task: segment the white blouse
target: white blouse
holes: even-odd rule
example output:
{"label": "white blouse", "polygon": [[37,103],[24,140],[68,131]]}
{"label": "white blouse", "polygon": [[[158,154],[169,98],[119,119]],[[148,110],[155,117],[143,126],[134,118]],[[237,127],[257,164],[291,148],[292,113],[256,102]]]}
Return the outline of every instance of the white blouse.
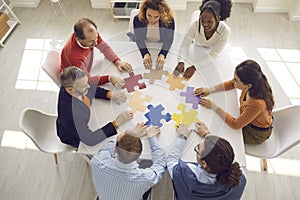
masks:
{"label": "white blouse", "polygon": [[210,39],[207,40],[204,33],[204,29],[201,23],[200,34],[198,33],[199,19],[195,20],[197,21],[194,21],[186,33],[183,39],[181,46],[180,46],[178,62],[184,62],[185,58],[187,57],[189,48],[193,41],[196,45],[198,45],[211,48],[210,49],[209,56],[211,60],[215,60],[220,52],[224,49],[229,40],[231,32],[230,28],[224,21],[220,21],[217,29]]}

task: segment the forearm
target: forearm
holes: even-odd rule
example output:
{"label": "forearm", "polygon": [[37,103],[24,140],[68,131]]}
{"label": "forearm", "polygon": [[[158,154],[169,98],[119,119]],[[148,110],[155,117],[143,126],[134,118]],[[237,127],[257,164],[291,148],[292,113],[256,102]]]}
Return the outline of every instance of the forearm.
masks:
{"label": "forearm", "polygon": [[185,140],[180,138],[176,138],[174,147],[172,149],[170,153],[168,154],[167,159],[167,166],[169,173],[171,177],[172,179],[173,177],[173,169],[175,165],[177,165],[182,153],[182,151],[184,147],[186,142]]}
{"label": "forearm", "polygon": [[158,165],[164,168],[166,165],[166,155],[164,150],[163,150],[156,137],[153,137],[148,139],[151,151],[153,163],[153,165]]}

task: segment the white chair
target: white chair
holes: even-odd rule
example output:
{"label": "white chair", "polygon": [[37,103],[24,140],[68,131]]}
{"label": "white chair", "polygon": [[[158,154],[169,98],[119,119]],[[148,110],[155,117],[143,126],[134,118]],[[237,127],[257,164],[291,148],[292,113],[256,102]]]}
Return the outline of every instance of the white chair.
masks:
{"label": "white chair", "polygon": [[300,105],[293,105],[274,110],[273,113],[274,118],[273,127],[274,127],[270,138],[263,143],[259,145],[253,145],[245,144],[245,150],[246,154],[257,157],[262,159],[263,170],[267,171],[267,163],[266,159],[269,159],[280,156],[282,154],[298,144],[299,144],[300,140]]}
{"label": "white chair", "polygon": [[58,86],[59,88],[61,84],[59,76],[60,72],[61,56],[59,52],[55,51],[49,51],[49,52],[45,61],[44,65],[42,66],[43,70],[47,73],[47,75],[51,77],[51,78]]}
{"label": "white chair", "polygon": [[56,120],[57,116],[53,115],[47,114],[36,109],[30,108],[26,108],[28,109],[24,109],[20,116],[19,125],[22,131],[32,140],[39,150],[46,153],[54,154],[55,163],[58,164],[57,154],[67,151],[72,151],[76,149],[69,145],[63,144],[60,140],[56,134]]}
{"label": "white chair", "polygon": [[199,8],[198,10],[194,11],[191,16],[187,27],[186,31],[188,31],[194,21],[199,20],[200,12]]}
{"label": "white chair", "polygon": [[132,32],[133,33],[134,32],[133,27],[133,20],[135,16],[139,13],[139,9],[133,9],[130,14],[130,18],[129,23],[128,32]]}
{"label": "white chair", "polygon": [[129,41],[135,41],[134,31],[133,24],[134,17],[139,13],[139,9],[133,9],[130,14],[129,26],[128,29],[127,36],[130,38]]}
{"label": "white chair", "polygon": [[58,16],[58,12],[55,7],[56,7],[55,4],[57,4],[59,8],[66,18],[68,15],[67,10],[65,8],[62,2],[60,1],[62,0],[50,0],[51,4],[52,7],[54,11],[56,16]]}

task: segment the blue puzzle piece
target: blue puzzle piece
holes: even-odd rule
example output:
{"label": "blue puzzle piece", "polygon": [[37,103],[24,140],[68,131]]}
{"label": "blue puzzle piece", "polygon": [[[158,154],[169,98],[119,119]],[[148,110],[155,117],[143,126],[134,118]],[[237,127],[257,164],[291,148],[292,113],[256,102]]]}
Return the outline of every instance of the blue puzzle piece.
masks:
{"label": "blue puzzle piece", "polygon": [[185,100],[186,103],[190,103],[193,104],[192,108],[194,109],[198,109],[199,100],[200,102],[201,98],[199,96],[195,96],[194,93],[194,87],[187,87],[186,90],[186,92],[182,92],[181,91],[180,96],[184,96],[186,97]]}
{"label": "blue puzzle piece", "polygon": [[160,127],[164,124],[161,124],[160,120],[163,119],[167,122],[171,120],[171,115],[168,113],[164,115],[161,114],[162,111],[166,109],[160,104],[158,106],[154,107],[151,104],[146,107],[149,109],[149,112],[145,114],[145,117],[149,120],[146,123],[147,126],[149,126],[151,125]]}

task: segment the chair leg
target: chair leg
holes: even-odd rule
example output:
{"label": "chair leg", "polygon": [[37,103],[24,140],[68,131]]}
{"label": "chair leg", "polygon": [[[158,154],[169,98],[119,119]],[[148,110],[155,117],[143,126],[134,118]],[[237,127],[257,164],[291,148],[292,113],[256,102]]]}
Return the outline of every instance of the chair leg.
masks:
{"label": "chair leg", "polygon": [[54,154],[55,164],[58,165],[58,161],[57,154]]}
{"label": "chair leg", "polygon": [[268,170],[267,161],[267,160],[263,158],[262,160],[261,158],[261,162],[263,170],[266,171]]}

